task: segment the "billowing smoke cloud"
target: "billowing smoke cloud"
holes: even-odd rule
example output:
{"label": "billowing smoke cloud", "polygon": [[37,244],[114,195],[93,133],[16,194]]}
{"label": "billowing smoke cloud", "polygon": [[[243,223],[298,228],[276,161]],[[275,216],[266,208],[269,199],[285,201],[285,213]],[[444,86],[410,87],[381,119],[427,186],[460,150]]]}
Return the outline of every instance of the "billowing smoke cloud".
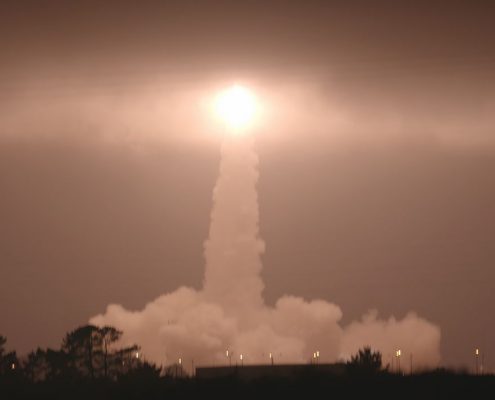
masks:
{"label": "billowing smoke cloud", "polygon": [[244,363],[268,363],[270,352],[278,363],[307,362],[315,351],[320,351],[321,361],[334,361],[348,357],[364,345],[369,345],[387,355],[400,348],[407,354],[414,354],[415,366],[435,366],[439,361],[440,331],[438,327],[412,313],[401,319],[379,320],[374,312],[344,328],[339,323],[343,314],[338,306],[323,300],[306,301],[300,297],[282,296],[272,308],[264,304],[262,293],[264,287],[260,274],[262,268],[261,257],[265,246],[259,235],[259,214],[256,184],[258,179],[258,158],[253,148],[253,138],[249,136],[232,136],[224,139],[219,177],[214,190],[209,236],[205,243],[206,268],[203,289],[199,291],[185,287],[161,296],[148,304],[140,311],[129,311],[118,305],[109,305],[105,313],[92,318],[90,322],[99,325],[113,325],[124,331],[123,341],[140,344],[146,357],[158,363],[171,364],[180,358],[200,364],[226,364],[226,349],[238,360],[241,353]]}
{"label": "billowing smoke cloud", "polygon": [[419,317],[413,312],[408,313],[400,322],[391,316],[388,320],[379,320],[377,310],[371,310],[368,314],[364,315],[361,321],[353,322],[345,328],[342,340],[342,354],[348,356],[356,353],[365,343],[373,348],[381,350],[383,355],[383,363],[392,365],[396,349],[400,349],[402,354],[408,362],[412,356],[419,367],[436,365],[440,360],[439,346],[440,342],[440,329],[433,324]]}

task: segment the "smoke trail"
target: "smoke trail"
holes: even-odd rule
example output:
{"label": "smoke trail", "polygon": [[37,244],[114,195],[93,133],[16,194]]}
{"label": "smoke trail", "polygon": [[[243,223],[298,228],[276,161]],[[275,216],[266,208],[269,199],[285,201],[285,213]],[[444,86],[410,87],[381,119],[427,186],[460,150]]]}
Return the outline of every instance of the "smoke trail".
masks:
{"label": "smoke trail", "polygon": [[227,349],[237,357],[243,353],[243,363],[267,363],[270,352],[279,363],[307,362],[315,351],[320,351],[321,361],[334,361],[354,353],[358,348],[368,344],[385,354],[401,347],[414,354],[417,366],[435,365],[439,360],[440,331],[436,326],[412,314],[401,321],[392,318],[382,322],[373,314],[342,329],[339,322],[343,314],[337,305],[321,300],[306,301],[295,296],[284,296],[278,300],[273,308],[265,306],[262,296],[263,284],[260,274],[262,266],[260,257],[265,246],[259,235],[259,210],[256,186],[258,178],[258,158],[253,148],[254,138],[247,136],[229,136],[222,145],[220,172],[214,191],[209,236],[204,245],[206,266],[203,290],[198,291],[183,287],[169,294],[163,295],[146,305],[143,310],[134,312],[126,310],[121,305],[109,305],[105,313],[92,318],[90,322],[97,325],[112,325],[124,331],[123,342],[140,344],[146,357],[156,362],[168,364],[179,360],[195,360],[197,364],[227,363],[225,353]]}
{"label": "smoke trail", "polygon": [[262,291],[264,286],[260,276],[262,267],[260,256],[264,249],[264,243],[259,237],[259,212],[256,186],[259,174],[257,169],[258,158],[253,149],[253,136],[230,136],[223,142],[220,172],[214,191],[209,237],[204,244],[206,264],[204,287],[205,298],[222,306],[228,315],[235,315],[240,312],[244,315],[263,306]]}

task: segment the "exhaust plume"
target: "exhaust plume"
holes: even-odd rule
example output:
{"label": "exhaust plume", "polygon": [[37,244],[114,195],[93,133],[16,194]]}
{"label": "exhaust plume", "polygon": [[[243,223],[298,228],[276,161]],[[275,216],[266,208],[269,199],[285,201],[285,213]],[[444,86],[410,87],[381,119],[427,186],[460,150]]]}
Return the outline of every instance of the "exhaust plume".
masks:
{"label": "exhaust plume", "polygon": [[[262,295],[264,286],[260,274],[262,267],[261,258],[265,245],[259,235],[259,213],[257,188],[258,174],[258,157],[253,148],[254,140],[252,136],[232,136],[225,138],[222,146],[220,172],[213,194],[213,204],[209,234],[204,246],[206,266],[203,289],[199,290],[182,287],[147,304],[142,311],[129,311],[118,305],[109,305],[104,313],[91,318],[90,322],[96,325],[112,325],[124,331],[123,342],[140,344],[145,357],[157,363],[173,364],[181,357],[188,369],[188,360],[194,360],[195,365],[203,365],[236,363],[243,354],[243,363],[268,363],[270,352],[277,363],[304,363],[310,360],[314,352],[319,351],[321,362],[330,362],[345,359],[365,345],[370,345],[385,356],[399,348],[415,355],[415,366],[436,366],[439,361],[440,331],[438,327],[412,313],[408,314],[403,320],[379,320],[374,312],[344,328],[338,324],[343,314],[337,305],[323,300],[306,301],[298,297],[287,295],[279,299],[273,307],[265,306]],[[229,361],[226,356],[227,349],[233,358]]]}

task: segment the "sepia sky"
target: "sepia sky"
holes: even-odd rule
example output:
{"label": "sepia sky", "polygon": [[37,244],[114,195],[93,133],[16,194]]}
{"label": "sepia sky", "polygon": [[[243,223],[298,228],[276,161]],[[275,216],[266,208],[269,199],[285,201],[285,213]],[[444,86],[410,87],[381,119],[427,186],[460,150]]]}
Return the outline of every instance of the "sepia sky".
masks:
{"label": "sepia sky", "polygon": [[342,308],[347,323],[376,308],[382,317],[402,317],[411,309],[442,328],[442,359],[445,364],[473,367],[475,346],[486,353],[487,367],[495,370],[494,316],[495,284],[495,49],[494,7],[487,2],[449,1],[386,2],[346,1],[142,1],[73,2],[59,1],[3,1],[0,6],[0,331],[21,354],[38,346],[58,346],[66,331],[86,322],[112,302],[136,310],[155,297],[183,285],[199,288],[204,273],[203,242],[207,238],[214,183],[217,179],[222,131],[208,113],[207,101],[226,85],[241,81],[256,92],[264,111],[255,131],[259,165],[260,230],[267,247],[263,260],[264,295],[268,305],[285,293],[334,301]]}

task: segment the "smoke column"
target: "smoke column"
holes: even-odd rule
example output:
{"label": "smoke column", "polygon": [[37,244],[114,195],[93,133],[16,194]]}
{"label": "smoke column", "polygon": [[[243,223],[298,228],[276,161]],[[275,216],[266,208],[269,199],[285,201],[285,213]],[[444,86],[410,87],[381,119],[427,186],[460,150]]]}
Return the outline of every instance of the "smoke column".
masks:
{"label": "smoke column", "polygon": [[440,331],[438,327],[412,313],[400,321],[392,317],[387,320],[379,320],[375,311],[344,328],[338,324],[343,314],[338,306],[323,300],[306,301],[298,297],[286,295],[279,299],[273,307],[265,306],[262,296],[263,284],[260,274],[262,268],[261,257],[264,250],[264,243],[259,236],[259,211],[256,185],[258,180],[258,158],[253,148],[254,140],[252,136],[232,135],[225,138],[222,145],[220,171],[214,190],[209,236],[204,245],[206,265],[203,290],[182,287],[171,293],[163,295],[148,304],[140,311],[129,311],[118,305],[109,305],[105,313],[91,318],[90,322],[97,325],[112,325],[124,331],[122,340],[127,344],[139,343],[146,358],[159,363],[171,364],[182,358],[187,366],[187,360],[195,360],[196,365],[228,364],[225,354],[227,348],[236,360],[243,353],[243,363],[269,363],[268,355],[272,353],[276,363],[297,363],[308,362],[314,352],[319,351],[323,363],[347,358],[365,344],[387,355],[401,347],[403,354],[414,353],[415,366],[435,366],[439,361]]}
{"label": "smoke column", "polygon": [[253,149],[253,138],[249,136],[242,137],[230,136],[223,143],[219,177],[214,190],[209,237],[205,243],[205,253],[206,265],[204,285],[205,299],[220,304],[229,316],[234,316],[240,312],[245,315],[261,308],[263,304],[262,292],[264,285],[259,275],[262,268],[260,256],[264,249],[264,243],[259,237],[259,215],[256,185],[259,174],[257,168],[258,158]]}

